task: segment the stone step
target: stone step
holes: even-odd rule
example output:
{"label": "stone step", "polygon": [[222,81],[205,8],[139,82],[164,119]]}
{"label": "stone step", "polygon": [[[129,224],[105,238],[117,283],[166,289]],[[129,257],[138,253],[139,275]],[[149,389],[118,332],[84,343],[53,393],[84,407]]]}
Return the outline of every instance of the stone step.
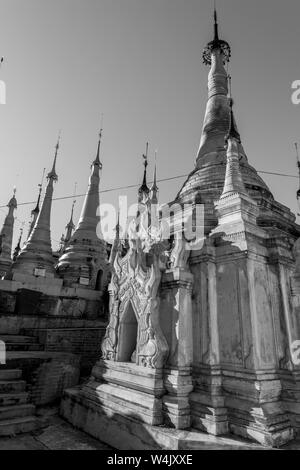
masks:
{"label": "stone step", "polygon": [[20,418],[24,417],[33,416],[35,412],[35,406],[31,404],[25,404],[21,405],[16,405],[6,406],[0,407],[0,422],[4,420],[6,420],[14,418]]}
{"label": "stone step", "polygon": [[7,394],[13,392],[21,392],[25,391],[26,386],[26,382],[22,380],[16,380],[18,381],[12,380],[11,381],[5,380],[0,380],[0,394],[2,393]]}
{"label": "stone step", "polygon": [[6,342],[6,351],[42,351],[44,348],[44,346],[40,344],[36,343],[12,343]]}
{"label": "stone step", "polygon": [[36,343],[38,342],[37,337],[32,336],[18,335],[4,335],[0,334],[0,340],[4,341],[6,343]]}
{"label": "stone step", "polygon": [[0,380],[5,381],[21,379],[22,375],[22,370],[18,369],[1,369],[0,372]]}
{"label": "stone step", "polygon": [[28,433],[34,431],[40,427],[40,423],[38,419],[33,416],[28,417],[17,418],[0,421],[0,436],[13,436],[17,434],[24,433]]}
{"label": "stone step", "polygon": [[19,393],[10,393],[6,394],[4,393],[0,394],[0,407],[2,406],[6,406],[19,405],[26,404],[28,401],[28,393],[26,392],[21,392]]}

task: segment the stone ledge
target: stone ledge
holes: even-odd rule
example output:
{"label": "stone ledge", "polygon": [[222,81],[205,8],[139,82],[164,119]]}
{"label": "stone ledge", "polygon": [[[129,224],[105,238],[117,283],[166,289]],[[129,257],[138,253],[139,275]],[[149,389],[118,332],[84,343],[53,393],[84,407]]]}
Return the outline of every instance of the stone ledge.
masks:
{"label": "stone ledge", "polygon": [[134,415],[125,417],[118,414],[108,414],[106,409],[100,404],[81,396],[80,388],[66,390],[61,405],[61,415],[68,421],[81,430],[119,450],[156,450],[160,449],[167,450],[262,450],[261,446],[254,444],[242,439],[238,439],[231,437],[217,437],[193,430],[182,431],[170,428],[159,426],[152,426],[138,421]]}

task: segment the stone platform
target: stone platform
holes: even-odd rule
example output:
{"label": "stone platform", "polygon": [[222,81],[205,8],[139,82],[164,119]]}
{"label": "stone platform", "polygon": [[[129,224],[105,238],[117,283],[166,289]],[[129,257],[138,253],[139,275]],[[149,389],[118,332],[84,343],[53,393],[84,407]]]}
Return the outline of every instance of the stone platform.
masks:
{"label": "stone platform", "polygon": [[191,429],[182,431],[162,426],[154,426],[138,421],[134,415],[123,416],[114,412],[101,404],[83,397],[79,388],[68,389],[64,394],[61,405],[61,415],[74,426],[118,450],[237,450],[261,450],[262,446],[245,440],[232,437],[217,437]]}

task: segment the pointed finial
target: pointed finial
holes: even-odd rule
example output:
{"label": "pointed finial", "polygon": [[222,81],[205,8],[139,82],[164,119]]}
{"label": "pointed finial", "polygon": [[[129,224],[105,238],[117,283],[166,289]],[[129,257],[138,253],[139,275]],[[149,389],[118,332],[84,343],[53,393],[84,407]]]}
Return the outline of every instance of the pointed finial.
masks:
{"label": "pointed finial", "polygon": [[71,220],[73,220],[73,217],[74,207],[76,203],[76,200],[73,200],[71,211]]}
{"label": "pointed finial", "polygon": [[32,210],[31,214],[33,215],[34,213],[38,214],[40,210],[39,206],[40,202],[41,195],[43,182],[45,172],[46,168],[43,168],[42,178],[41,179],[41,183],[38,184],[39,191],[38,196],[36,207]]}
{"label": "pointed finial", "polygon": [[101,127],[99,132],[98,141],[96,157],[94,161],[93,160],[93,165],[98,165],[102,170],[102,164],[100,160],[100,152],[102,137],[103,130],[102,125],[103,117],[101,120]]}
{"label": "pointed finial", "polygon": [[147,141],[146,146],[146,151],[144,155],[143,153],[144,165],[144,171],[143,186],[147,186],[147,185],[146,181],[147,177],[146,173],[148,164],[148,152],[149,144]]}
{"label": "pointed finial", "polygon": [[59,147],[60,145],[61,131],[59,131],[59,133],[57,143],[55,147],[55,154],[52,169],[50,173],[48,173],[47,178],[50,179],[50,178],[54,180],[55,181],[57,181],[58,177],[56,173],[56,164]]}
{"label": "pointed finial", "polygon": [[215,1],[214,3],[214,39],[208,43],[203,52],[203,63],[206,65],[211,65],[211,58],[213,50],[218,50],[222,53],[223,63],[229,62],[231,54],[231,50],[229,45],[226,41],[219,39],[218,22],[216,6]]}
{"label": "pointed finial", "polygon": [[157,150],[155,150],[155,164],[154,169],[153,184],[151,190],[152,188],[152,192],[154,190],[158,190],[157,183]]}
{"label": "pointed finial", "polygon": [[154,170],[153,183],[151,189],[151,203],[153,204],[157,204],[158,202],[158,195],[157,176],[156,177],[157,170],[157,149],[155,152],[155,163]]}
{"label": "pointed finial", "polygon": [[217,13],[216,6],[216,2],[214,2],[214,41],[219,41],[218,30]]}
{"label": "pointed finial", "polygon": [[17,208],[17,203],[15,195],[16,195],[16,186],[14,186],[13,189],[13,195],[9,201],[7,205],[7,208],[8,206],[11,211],[11,209],[13,210]]}
{"label": "pointed finial", "polygon": [[143,153],[144,163],[145,169],[148,165],[148,152],[149,144],[147,141],[146,146],[146,151],[144,155]]}
{"label": "pointed finial", "polygon": [[144,166],[144,170],[143,181],[141,186],[139,189],[139,194],[145,193],[147,194],[149,193],[149,189],[147,185],[147,174],[148,158],[148,154],[149,144],[147,141],[146,146],[146,152],[142,156],[144,160],[143,164]]}

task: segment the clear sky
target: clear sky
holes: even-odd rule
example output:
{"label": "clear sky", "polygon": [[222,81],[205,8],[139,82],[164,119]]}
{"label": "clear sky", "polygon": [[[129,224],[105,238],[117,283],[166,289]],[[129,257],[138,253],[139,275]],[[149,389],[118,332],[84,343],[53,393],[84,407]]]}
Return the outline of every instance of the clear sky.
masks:
{"label": "clear sky", "polygon": [[[63,130],[57,168],[59,180],[55,188],[55,197],[71,195],[76,181],[78,194],[86,191],[91,162],[95,156],[101,113],[105,113],[102,151],[103,167],[101,187],[107,189],[139,183],[142,176],[142,156],[146,140],[150,141],[150,161],[149,170],[152,175],[154,150],[158,148],[158,177],[162,178],[189,173],[193,168],[199,142],[207,95],[207,67],[202,64],[202,49],[212,37],[213,0],[0,0],[0,54],[5,57],[0,73],[7,86],[7,104],[0,106],[0,149],[1,167],[0,206],[6,205],[16,184],[18,203],[34,201],[44,166],[50,171],[59,128]],[[249,162],[259,170],[296,173],[293,143],[300,140],[300,107],[291,103],[291,83],[300,78],[300,0],[217,0],[220,34],[232,46],[232,57],[229,70],[231,75],[236,117]],[[273,176],[264,176],[277,200],[296,211],[297,180]],[[52,203],[52,240],[55,249],[69,217],[72,199]],[[160,198],[162,202],[172,200],[184,180],[160,183]],[[18,205],[15,237],[23,220],[27,231],[32,205]],[[136,189],[106,193],[101,196],[103,202],[116,203],[118,194],[127,194],[131,203],[136,201]],[[83,198],[78,198],[74,213],[77,222]],[[4,218],[6,209],[0,208],[0,224]]]}

